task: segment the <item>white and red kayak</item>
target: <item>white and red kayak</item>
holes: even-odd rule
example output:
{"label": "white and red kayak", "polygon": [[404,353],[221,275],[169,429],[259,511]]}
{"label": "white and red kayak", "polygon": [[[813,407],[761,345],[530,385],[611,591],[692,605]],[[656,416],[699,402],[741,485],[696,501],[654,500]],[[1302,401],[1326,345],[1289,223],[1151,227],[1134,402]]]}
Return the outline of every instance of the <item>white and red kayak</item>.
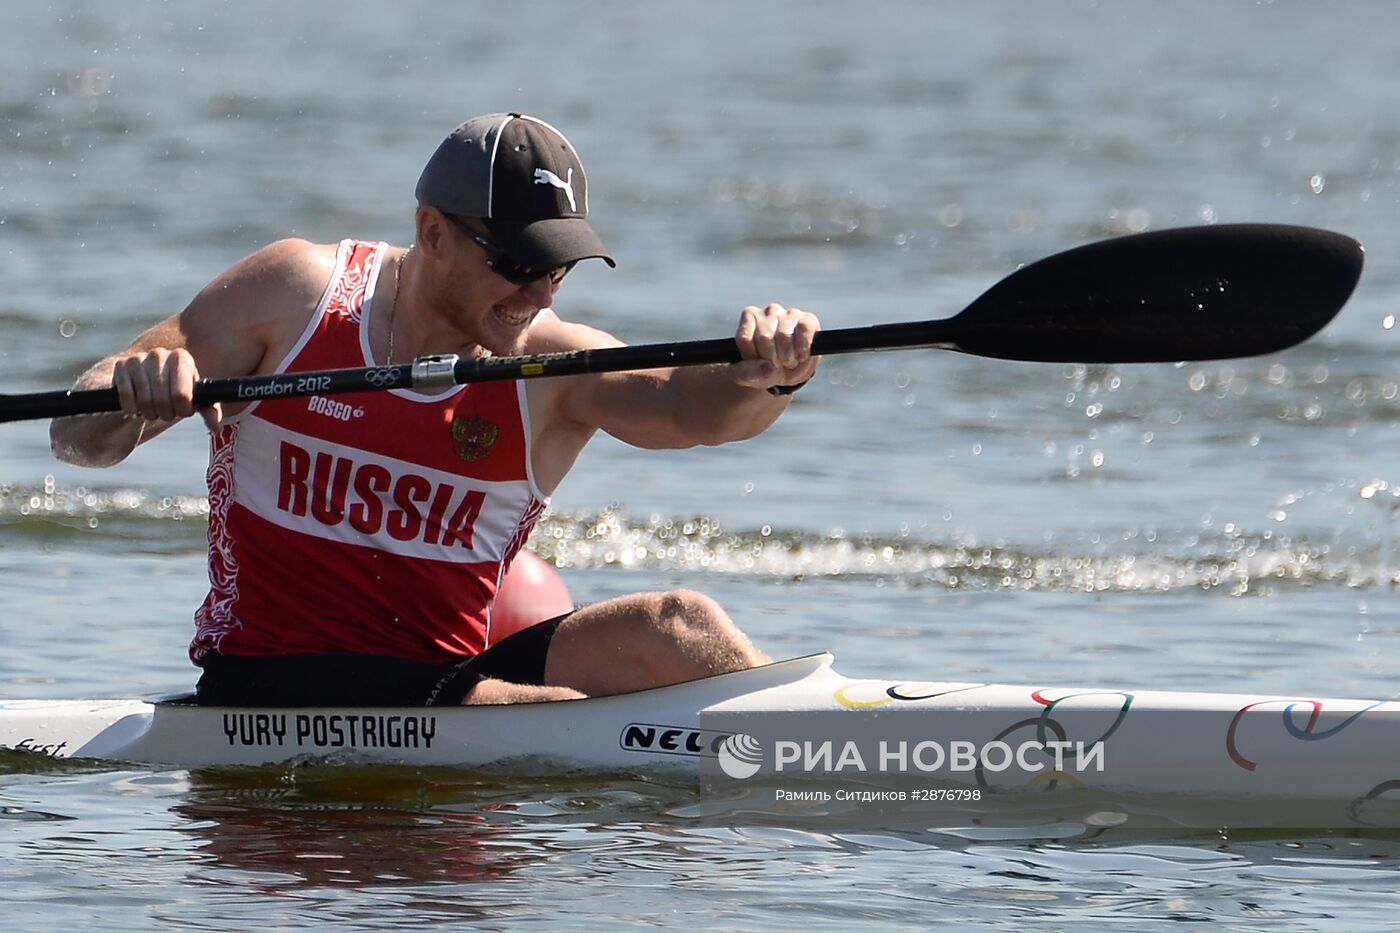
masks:
{"label": "white and red kayak", "polygon": [[749,780],[805,787],[850,783],[885,795],[938,793],[944,800],[982,800],[995,795],[1072,795],[1090,792],[1296,808],[1297,819],[1282,811],[1278,825],[1400,825],[1400,703],[1355,699],[852,679],[833,671],[830,654],[819,654],[682,684],[611,697],[507,706],[444,708],[217,708],[170,700],[7,701],[0,703],[0,747],[60,758],[79,758],[183,768],[320,763],[509,768],[513,773],[602,772],[709,774],[737,785]]}

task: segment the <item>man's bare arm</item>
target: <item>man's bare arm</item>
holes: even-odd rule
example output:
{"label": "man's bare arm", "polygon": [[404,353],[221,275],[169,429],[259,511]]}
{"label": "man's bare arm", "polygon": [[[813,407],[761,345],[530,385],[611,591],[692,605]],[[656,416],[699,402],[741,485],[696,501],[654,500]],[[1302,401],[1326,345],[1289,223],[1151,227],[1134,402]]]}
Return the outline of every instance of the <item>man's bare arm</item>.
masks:
{"label": "man's bare arm", "polygon": [[[600,429],[634,446],[652,449],[672,449],[721,444],[761,434],[786,408],[791,396],[770,394],[768,387],[797,385],[811,378],[819,361],[810,355],[812,340],[820,326],[814,314],[770,304],[765,308],[745,308],[735,339],[745,360],[741,363],[661,369],[568,378],[555,387],[560,419],[591,429]],[[597,330],[552,321],[540,329],[550,349],[573,349],[571,345],[620,346],[619,341]],[[550,329],[569,328],[568,337],[550,335]]]}
{"label": "man's bare arm", "polygon": [[[193,389],[200,378],[251,374],[275,365],[281,354],[275,351],[303,328],[330,274],[325,248],[299,240],[282,240],[256,252],[227,270],[202,290],[185,310],[150,327],[122,351],[99,361],[76,380],[74,389],[116,387],[122,408],[118,413],[55,418],[50,427],[51,448],[58,459],[84,466],[109,466],[122,461],[138,446],[195,412]],[[217,407],[200,412],[211,430],[216,429],[221,413]]]}

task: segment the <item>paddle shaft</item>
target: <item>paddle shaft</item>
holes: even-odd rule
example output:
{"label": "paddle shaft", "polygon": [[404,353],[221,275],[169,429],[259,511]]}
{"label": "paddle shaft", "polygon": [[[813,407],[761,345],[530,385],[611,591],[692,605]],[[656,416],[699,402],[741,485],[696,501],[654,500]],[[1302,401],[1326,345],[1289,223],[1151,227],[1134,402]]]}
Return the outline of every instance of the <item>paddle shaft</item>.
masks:
{"label": "paddle shaft", "polygon": [[[1354,239],[1328,231],[1288,225],[1240,224],[1155,231],[1091,243],[1043,259],[1008,275],[953,318],[819,331],[812,352],[823,355],[901,348],[936,347],[982,356],[1023,361],[1103,363],[1167,362],[1238,357],[1267,353],[1295,345],[1319,331],[1346,303],[1362,273],[1363,249]],[[201,380],[194,395],[197,405],[391,389],[428,388],[491,380],[547,377],[737,362],[741,356],[733,338],[467,360],[455,356],[425,357],[400,365]],[[115,389],[0,395],[0,422],[114,411],[120,408]]]}
{"label": "paddle shaft", "polygon": [[[375,391],[390,389],[421,389],[505,379],[536,378],[735,362],[742,359],[733,338],[716,339],[595,349],[557,353],[464,360],[454,355],[421,357],[410,363],[382,367],[352,368],[201,380],[195,391],[196,405]],[[814,340],[814,354],[826,355],[937,344],[940,321],[905,324],[889,324],[820,331]],[[121,407],[115,388],[45,392],[13,396],[0,395],[0,422],[118,411]]]}

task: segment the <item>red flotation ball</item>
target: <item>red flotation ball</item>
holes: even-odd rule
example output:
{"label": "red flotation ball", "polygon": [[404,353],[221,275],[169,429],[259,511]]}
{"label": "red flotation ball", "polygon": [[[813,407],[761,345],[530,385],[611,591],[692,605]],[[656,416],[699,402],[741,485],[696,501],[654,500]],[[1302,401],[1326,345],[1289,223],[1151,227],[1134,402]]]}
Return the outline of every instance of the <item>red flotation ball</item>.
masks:
{"label": "red flotation ball", "polygon": [[526,627],[571,611],[574,605],[566,587],[559,575],[552,566],[528,550],[521,550],[515,557],[502,582],[491,611],[488,644],[493,644]]}

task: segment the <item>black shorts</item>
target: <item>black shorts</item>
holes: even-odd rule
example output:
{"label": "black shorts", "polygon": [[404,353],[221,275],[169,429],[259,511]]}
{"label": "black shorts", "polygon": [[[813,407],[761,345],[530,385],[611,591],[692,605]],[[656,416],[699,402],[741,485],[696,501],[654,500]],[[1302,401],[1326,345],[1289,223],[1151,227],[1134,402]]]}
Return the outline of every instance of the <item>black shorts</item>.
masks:
{"label": "black shorts", "polygon": [[209,654],[204,659],[194,701],[204,706],[458,706],[481,679],[489,677],[519,684],[542,685],[551,636],[568,614],[522,629],[467,661],[442,663],[403,658],[347,653],[310,654],[264,657]]}

